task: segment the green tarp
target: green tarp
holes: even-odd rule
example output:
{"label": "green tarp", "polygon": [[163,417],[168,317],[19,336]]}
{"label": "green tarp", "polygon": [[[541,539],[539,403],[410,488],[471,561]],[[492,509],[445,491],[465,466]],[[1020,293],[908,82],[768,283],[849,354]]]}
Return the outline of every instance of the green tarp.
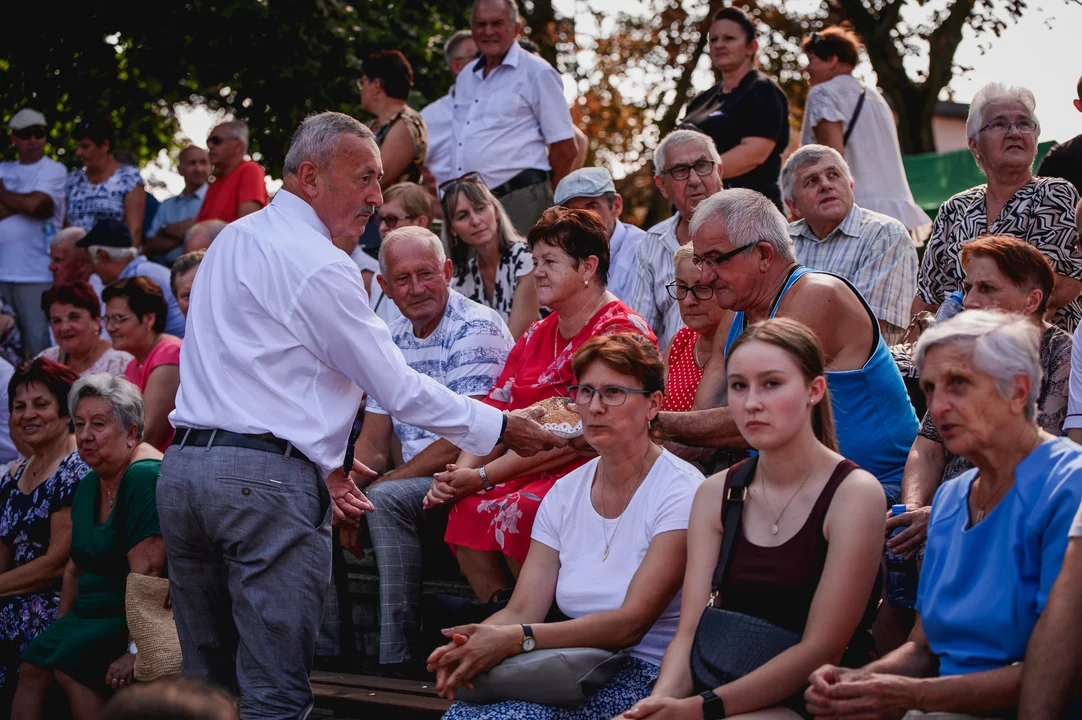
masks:
{"label": "green tarp", "polygon": [[[933,219],[943,203],[955,194],[986,182],[985,176],[978,168],[969,149],[939,154],[933,153],[902,156],[909,185],[916,201]],[[1040,161],[1056,141],[1039,142],[1034,169],[1038,166]]]}

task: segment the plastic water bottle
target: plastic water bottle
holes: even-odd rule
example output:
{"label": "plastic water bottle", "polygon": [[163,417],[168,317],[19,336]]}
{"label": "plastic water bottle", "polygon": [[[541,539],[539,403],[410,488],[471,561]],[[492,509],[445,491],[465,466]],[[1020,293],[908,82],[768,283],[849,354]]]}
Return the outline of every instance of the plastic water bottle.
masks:
{"label": "plastic water bottle", "polygon": [[[887,601],[889,606],[895,608],[915,608],[918,576],[915,560],[906,560],[904,553],[896,554],[887,548],[885,552],[887,571]],[[907,510],[907,506],[903,504],[892,505],[891,512],[893,516],[904,514]],[[889,537],[892,538],[907,529],[907,526],[899,526],[892,531]]]}
{"label": "plastic water bottle", "polygon": [[964,292],[960,290],[956,290],[942,303],[935,316],[936,323],[947,320],[963,311]]}
{"label": "plastic water bottle", "polygon": [[42,230],[44,238],[46,252],[48,252],[51,246],[52,241],[56,234],[55,226],[51,218],[42,222]]}

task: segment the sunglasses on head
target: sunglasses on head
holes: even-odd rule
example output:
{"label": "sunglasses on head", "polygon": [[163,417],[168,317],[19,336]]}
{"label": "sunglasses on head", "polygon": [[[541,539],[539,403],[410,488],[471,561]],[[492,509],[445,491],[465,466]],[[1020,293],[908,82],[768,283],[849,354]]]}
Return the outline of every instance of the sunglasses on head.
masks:
{"label": "sunglasses on head", "polygon": [[471,171],[459,177],[441,183],[438,187],[438,191],[441,193],[448,191],[458,184],[463,182],[467,182],[480,184],[484,184],[479,172]]}
{"label": "sunglasses on head", "polygon": [[45,127],[41,126],[33,126],[14,131],[13,134],[20,139],[25,140],[32,138],[39,139],[45,138],[47,133]]}

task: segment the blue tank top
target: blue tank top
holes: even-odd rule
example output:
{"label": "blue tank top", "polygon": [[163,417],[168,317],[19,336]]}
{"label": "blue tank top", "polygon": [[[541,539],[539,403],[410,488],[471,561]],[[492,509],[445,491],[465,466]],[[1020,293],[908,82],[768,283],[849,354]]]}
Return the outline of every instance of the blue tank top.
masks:
{"label": "blue tank top", "polygon": [[[832,275],[843,281],[858,297],[871,318],[875,336],[875,350],[862,368],[850,371],[827,371],[825,375],[830,392],[840,454],[856,463],[884,483],[900,483],[907,457],[918,431],[918,421],[908,397],[902,377],[880,333],[878,323],[873,312],[859,292],[845,279],[832,273],[821,273]],[[774,317],[782,299],[796,281],[806,274],[822,272],[799,266],[790,276],[771,309],[770,317]],[[745,330],[745,314],[739,311],[734,318],[726,342],[726,355],[734,340]]]}

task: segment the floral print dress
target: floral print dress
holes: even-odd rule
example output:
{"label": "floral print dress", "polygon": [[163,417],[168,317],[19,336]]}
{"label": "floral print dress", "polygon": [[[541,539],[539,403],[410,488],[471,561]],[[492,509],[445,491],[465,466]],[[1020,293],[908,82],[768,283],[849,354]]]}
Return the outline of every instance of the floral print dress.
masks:
{"label": "floral print dress", "polygon": [[[28,495],[18,488],[18,482],[27,465],[27,460],[7,472],[0,481],[0,537],[13,559],[13,568],[22,566],[45,555],[50,544],[50,519],[54,512],[71,506],[75,489],[80,479],[91,470],[75,451],[62,461],[54,474],[41,483]],[[55,586],[37,593],[0,599],[0,696],[9,703],[18,680],[18,666],[23,651],[30,641],[48,627],[57,617],[61,583],[57,579]],[[0,708],[0,716],[7,714],[7,705]]]}
{"label": "floral print dress", "polygon": [[[559,316],[555,313],[531,326],[516,343],[496,384],[484,402],[501,410],[514,410],[527,407],[548,398],[568,395],[567,387],[573,383],[572,362],[574,354],[585,341],[595,336],[627,332],[640,334],[657,344],[656,338],[644,319],[620,301],[613,301],[600,308],[581,331],[569,341],[558,335]],[[562,466],[529,474],[497,485],[493,490],[480,492],[457,500],[451,509],[445,540],[454,548],[460,546],[486,551],[499,551],[523,563],[530,545],[532,524],[541,501],[556,480],[586,462],[587,458],[577,458]]]}

